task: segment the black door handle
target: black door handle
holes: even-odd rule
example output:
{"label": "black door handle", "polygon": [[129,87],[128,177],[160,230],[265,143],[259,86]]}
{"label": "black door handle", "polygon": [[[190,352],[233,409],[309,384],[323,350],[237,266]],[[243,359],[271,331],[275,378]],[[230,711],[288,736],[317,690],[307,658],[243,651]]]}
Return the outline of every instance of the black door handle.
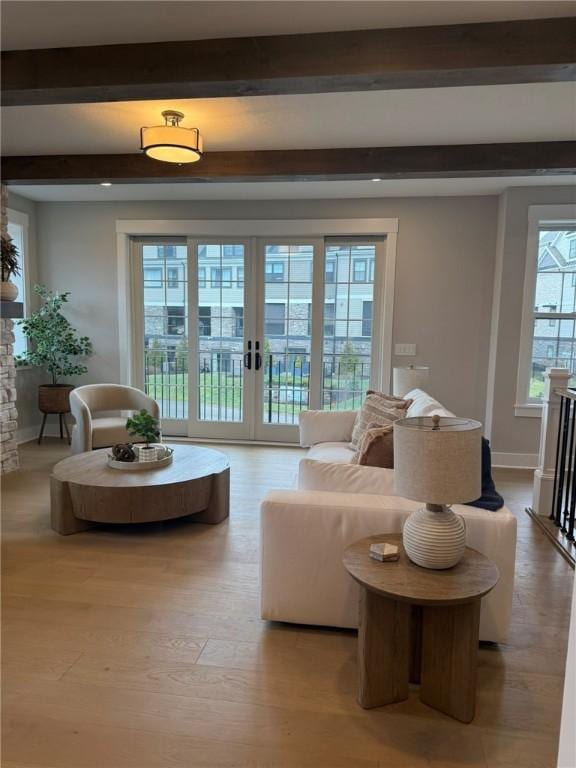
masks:
{"label": "black door handle", "polygon": [[260,342],[256,340],[255,344],[256,348],[255,357],[255,370],[260,370],[262,366],[262,357],[259,351],[260,346]]}
{"label": "black door handle", "polygon": [[244,367],[249,370],[252,368],[252,353],[251,351],[252,347],[252,343],[250,339],[247,344],[248,351],[245,353],[243,358],[244,362]]}

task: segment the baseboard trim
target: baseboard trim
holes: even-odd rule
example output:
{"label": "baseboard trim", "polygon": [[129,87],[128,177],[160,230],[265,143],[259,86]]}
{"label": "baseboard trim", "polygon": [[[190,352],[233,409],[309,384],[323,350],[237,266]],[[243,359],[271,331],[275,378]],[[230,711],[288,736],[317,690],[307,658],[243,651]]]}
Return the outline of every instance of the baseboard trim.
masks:
{"label": "baseboard trim", "polygon": [[492,467],[499,468],[535,469],[538,467],[538,454],[514,453],[492,452]]}
{"label": "baseboard trim", "polygon": [[[18,429],[16,433],[16,441],[18,445],[36,440],[37,440],[41,426],[40,422],[39,424]],[[54,437],[59,438],[60,436],[58,424],[53,425],[47,424],[44,431],[44,437]],[[71,431],[71,427],[69,424],[69,428]]]}

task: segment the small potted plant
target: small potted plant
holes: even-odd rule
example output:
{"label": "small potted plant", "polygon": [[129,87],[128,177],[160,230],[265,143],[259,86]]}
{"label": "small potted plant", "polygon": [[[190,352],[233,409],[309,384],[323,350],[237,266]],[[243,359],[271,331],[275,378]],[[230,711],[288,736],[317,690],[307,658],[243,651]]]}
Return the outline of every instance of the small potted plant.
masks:
{"label": "small potted plant", "polygon": [[158,456],[157,447],[150,444],[160,439],[160,432],[158,422],[146,409],[143,409],[127,419],[126,426],[129,433],[132,437],[140,438],[145,444],[144,446],[135,446],[138,451],[138,457],[139,461],[144,462],[156,461]]}
{"label": "small potted plant", "polygon": [[24,335],[30,342],[30,348],[16,359],[17,364],[26,364],[43,368],[51,375],[51,383],[39,386],[38,402],[39,408],[43,413],[65,413],[69,411],[69,395],[74,386],[62,383],[60,379],[85,374],[88,370],[84,365],[77,363],[74,358],[91,354],[92,346],[89,338],[85,336],[79,337],[74,329],[62,313],[62,306],[68,302],[69,292],[61,293],[50,292],[45,286],[36,286],[34,290],[44,302],[39,310],[20,322]]}
{"label": "small potted plant", "polygon": [[1,267],[0,299],[4,301],[15,301],[18,295],[18,289],[16,285],[10,281],[10,277],[20,275],[20,267],[18,259],[18,250],[12,239],[9,235],[2,234],[1,239],[1,255],[0,259]]}

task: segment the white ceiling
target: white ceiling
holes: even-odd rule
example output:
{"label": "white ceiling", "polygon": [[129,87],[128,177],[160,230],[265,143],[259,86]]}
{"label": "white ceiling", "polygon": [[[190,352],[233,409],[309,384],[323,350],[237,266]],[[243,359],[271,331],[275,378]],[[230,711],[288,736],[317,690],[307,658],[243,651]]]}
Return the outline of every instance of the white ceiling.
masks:
{"label": "white ceiling", "polygon": [[212,99],[190,101],[134,102],[47,106],[11,107],[2,109],[2,143],[5,154],[81,154],[138,152],[140,126],[159,124],[161,109],[176,108],[186,113],[185,125],[199,127],[203,135],[206,151],[226,150],[384,146],[481,143],[573,139],[576,132],[576,83],[548,83],[436,89]]}
{"label": "white ceiling", "polygon": [[[161,110],[174,107],[186,113],[185,125],[201,128],[207,151],[226,150],[422,145],[565,140],[576,138],[576,85],[572,83],[533,84],[261,97],[12,107],[2,109],[2,151],[8,155],[124,153],[138,152],[140,126],[159,124]],[[467,1],[337,2],[331,1],[201,2],[86,0],[59,2],[28,0],[2,2],[2,36],[5,49],[168,40],[437,24],[574,15],[576,2]],[[508,186],[573,183],[568,177],[522,178],[505,179],[415,180],[381,182],[351,182],[116,185],[107,189],[96,186],[21,186],[13,189],[34,200],[276,199],[472,194],[497,194]]]}
{"label": "white ceiling", "polygon": [[317,2],[312,0],[285,2],[281,0],[266,0],[262,2],[212,0],[205,2],[158,0],[143,2],[135,0],[107,0],[101,3],[90,0],[54,2],[47,0],[8,0],[2,3],[2,44],[5,49],[14,49],[162,41],[274,34],[287,34],[354,29],[466,23],[573,15],[576,11],[576,2],[550,0],[454,0],[450,1],[422,0]]}
{"label": "white ceiling", "polygon": [[10,186],[11,190],[31,200],[50,202],[75,202],[94,201],[101,202],[124,201],[171,201],[184,200],[199,201],[222,200],[282,200],[399,197],[489,195],[499,194],[509,187],[575,185],[576,176],[551,176],[547,177],[521,177],[458,179],[394,180],[378,182],[361,181],[304,182],[215,183],[181,184],[116,184],[105,188],[98,185]]}

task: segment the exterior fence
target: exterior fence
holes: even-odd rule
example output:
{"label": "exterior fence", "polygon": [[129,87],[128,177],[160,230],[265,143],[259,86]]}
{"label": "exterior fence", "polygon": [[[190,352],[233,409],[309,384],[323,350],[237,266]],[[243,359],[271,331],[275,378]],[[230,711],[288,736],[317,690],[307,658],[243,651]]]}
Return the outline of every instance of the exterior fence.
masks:
{"label": "exterior fence", "polygon": [[[307,352],[265,352],[258,363],[261,368],[262,414],[263,423],[270,424],[297,425],[299,412],[310,407],[310,375],[311,355]],[[203,421],[232,422],[242,421],[245,398],[244,385],[244,360],[241,353],[209,351],[200,353],[198,360],[198,374],[195,406],[198,418]],[[158,401],[163,419],[187,419],[189,414],[189,373],[187,352],[147,348],[144,355],[144,387],[147,394]],[[336,353],[324,356],[322,367],[321,396],[322,408],[330,410],[346,410],[360,407],[365,391],[369,387],[370,363],[367,357]],[[253,356],[252,371],[256,366],[256,360]]]}

